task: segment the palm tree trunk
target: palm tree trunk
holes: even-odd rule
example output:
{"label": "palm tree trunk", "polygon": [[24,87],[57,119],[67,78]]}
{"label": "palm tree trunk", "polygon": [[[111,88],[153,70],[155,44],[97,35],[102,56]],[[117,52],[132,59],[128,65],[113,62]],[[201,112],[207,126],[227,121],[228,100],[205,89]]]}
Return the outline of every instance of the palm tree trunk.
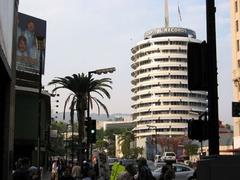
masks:
{"label": "palm tree trunk", "polygon": [[82,143],[84,136],[84,129],[85,125],[84,127],[85,116],[85,112],[86,111],[82,110],[82,108],[77,107],[77,111],[78,125],[78,137],[79,135],[78,142],[78,160],[80,163],[81,164],[84,159],[85,158],[83,153],[82,151],[83,147],[83,143]]}

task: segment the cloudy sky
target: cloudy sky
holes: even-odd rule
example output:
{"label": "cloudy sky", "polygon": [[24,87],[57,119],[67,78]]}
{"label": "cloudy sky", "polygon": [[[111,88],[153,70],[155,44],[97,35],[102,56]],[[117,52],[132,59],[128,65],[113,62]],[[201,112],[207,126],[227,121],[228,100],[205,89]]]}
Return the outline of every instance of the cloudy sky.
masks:
{"label": "cloudy sky", "polygon": [[[144,32],[152,28],[161,27],[164,25],[164,0],[64,0],[43,0],[39,1],[27,0],[20,0],[19,11],[23,13],[43,19],[47,21],[47,39],[45,73],[43,79],[43,83],[47,89],[52,89],[46,85],[50,81],[55,77],[62,77],[76,73],[82,72],[86,73],[89,71],[101,68],[116,67],[116,73],[107,75],[113,79],[113,90],[110,91],[112,98],[108,101],[104,101],[108,107],[110,113],[131,113],[131,71],[130,62],[131,53],[130,49],[139,41],[143,39]],[[230,0],[216,0],[216,5],[217,11],[216,15],[217,37],[218,69],[219,95],[219,118],[228,123],[232,123],[231,114],[232,89],[231,74],[231,58],[230,9]],[[170,26],[178,26],[193,29],[197,34],[197,38],[201,40],[206,40],[205,0],[179,0],[179,5],[181,13],[182,21],[179,20],[177,0],[169,0]],[[64,99],[69,92],[59,91],[61,96],[60,101],[60,107],[58,111],[62,111],[63,107]],[[96,76],[95,78],[101,78]]]}

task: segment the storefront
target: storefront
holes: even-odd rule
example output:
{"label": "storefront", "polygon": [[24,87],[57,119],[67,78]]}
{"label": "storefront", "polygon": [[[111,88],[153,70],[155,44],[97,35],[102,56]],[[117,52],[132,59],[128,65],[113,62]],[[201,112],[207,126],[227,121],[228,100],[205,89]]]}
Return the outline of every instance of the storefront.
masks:
{"label": "storefront", "polygon": [[4,0],[0,0],[0,28],[1,26],[0,33],[0,179],[4,179],[9,180],[11,175],[13,163],[13,156],[14,122],[15,98],[14,88],[15,82],[15,63],[13,59],[15,59],[15,37],[16,21],[16,17],[18,6],[18,0],[10,0],[6,1]]}

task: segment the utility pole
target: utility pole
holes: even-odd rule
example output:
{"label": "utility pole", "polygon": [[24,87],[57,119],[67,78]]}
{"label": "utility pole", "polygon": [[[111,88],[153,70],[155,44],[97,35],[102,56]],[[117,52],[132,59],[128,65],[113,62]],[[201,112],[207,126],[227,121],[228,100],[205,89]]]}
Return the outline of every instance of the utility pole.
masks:
{"label": "utility pole", "polygon": [[42,65],[43,59],[42,54],[44,47],[44,41],[43,43],[44,37],[40,36],[38,36],[37,39],[37,44],[40,55],[39,64],[39,79],[38,96],[38,129],[37,146],[37,164],[39,169],[41,164],[40,162],[41,158],[40,156],[41,154],[41,129],[42,107],[42,81],[43,67],[43,63]]}
{"label": "utility pole", "polygon": [[215,5],[215,1],[213,0],[206,0],[206,11],[207,33],[207,45],[208,49],[207,58],[209,64],[208,69],[209,76],[208,85],[208,105],[209,127],[209,155],[219,155],[219,128],[218,109],[218,96],[217,85],[218,87],[217,80],[217,67],[216,46],[216,39],[215,18],[215,14],[216,10]]}

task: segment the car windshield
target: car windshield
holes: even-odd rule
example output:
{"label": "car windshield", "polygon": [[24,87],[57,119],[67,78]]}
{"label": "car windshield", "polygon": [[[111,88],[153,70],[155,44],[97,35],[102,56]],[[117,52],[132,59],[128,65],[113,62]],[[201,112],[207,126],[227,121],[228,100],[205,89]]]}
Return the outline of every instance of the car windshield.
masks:
{"label": "car windshield", "polygon": [[175,156],[175,154],[173,153],[166,153],[166,156]]}

